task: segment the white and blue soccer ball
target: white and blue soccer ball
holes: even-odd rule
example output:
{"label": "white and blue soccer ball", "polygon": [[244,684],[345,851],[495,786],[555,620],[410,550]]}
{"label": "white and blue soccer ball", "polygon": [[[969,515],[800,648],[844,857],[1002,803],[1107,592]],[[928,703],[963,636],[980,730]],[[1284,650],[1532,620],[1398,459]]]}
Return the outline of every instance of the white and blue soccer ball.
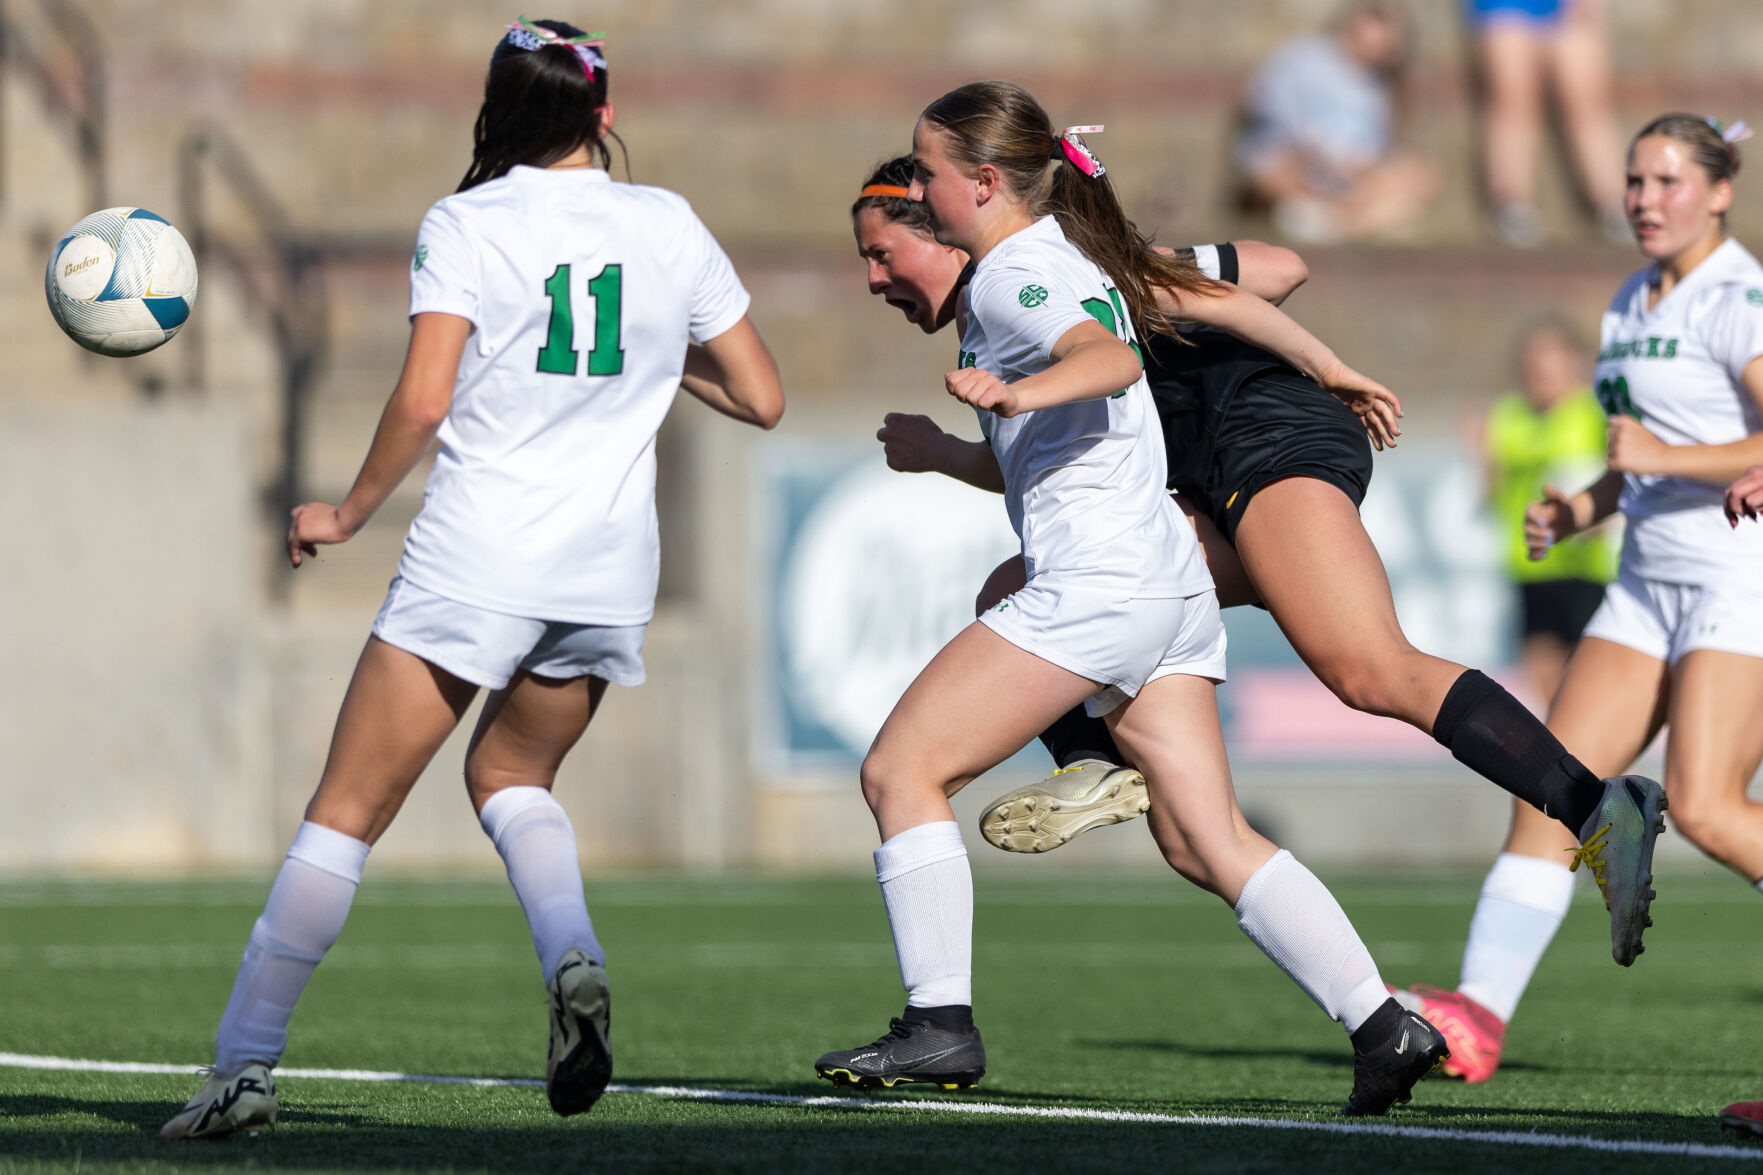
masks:
{"label": "white and blue soccer ball", "polygon": [[51,313],[63,331],[86,349],[108,356],[129,356],[152,350],[170,339],[188,319],[197,293],[197,269],[192,251],[179,231],[163,218],[143,208],[117,207],[96,212],[79,221],[61,237],[52,251],[46,272],[45,291]]}

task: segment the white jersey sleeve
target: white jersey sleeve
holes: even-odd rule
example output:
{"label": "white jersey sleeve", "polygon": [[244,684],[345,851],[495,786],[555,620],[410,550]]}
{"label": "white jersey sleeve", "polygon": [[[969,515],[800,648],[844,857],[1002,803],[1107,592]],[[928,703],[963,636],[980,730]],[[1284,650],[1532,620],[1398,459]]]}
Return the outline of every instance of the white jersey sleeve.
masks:
{"label": "white jersey sleeve", "polygon": [[1741,380],[1745,368],[1751,360],[1763,354],[1763,289],[1733,285],[1728,287],[1710,315],[1699,324],[1704,335],[1709,354],[1722,365],[1735,384]]}
{"label": "white jersey sleeve", "polygon": [[1031,268],[1009,265],[982,267],[968,287],[970,313],[983,322],[992,360],[1000,369],[992,373],[1008,383],[1043,369],[1051,362],[1052,351],[1060,338],[1075,325],[1097,320],[1083,305],[1081,296],[1069,288],[1057,272],[1035,272]]}
{"label": "white jersey sleeve", "polygon": [[410,315],[428,312],[446,313],[465,318],[481,328],[481,269],[475,239],[464,231],[455,212],[444,204],[436,204],[426,215],[420,227],[412,264]]}
{"label": "white jersey sleeve", "polygon": [[747,312],[751,301],[725,252],[706,227],[693,215],[692,220],[694,235],[693,246],[697,255],[696,273],[693,285],[690,332],[693,341],[702,343],[721,335],[736,325]]}

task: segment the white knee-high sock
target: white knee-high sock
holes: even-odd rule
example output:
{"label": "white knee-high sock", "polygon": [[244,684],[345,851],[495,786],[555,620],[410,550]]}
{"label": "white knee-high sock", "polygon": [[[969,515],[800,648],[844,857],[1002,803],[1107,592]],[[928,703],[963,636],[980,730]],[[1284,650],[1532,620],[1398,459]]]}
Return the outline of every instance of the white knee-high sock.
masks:
{"label": "white knee-high sock", "polygon": [[287,1045],[287,1022],[306,983],[343,928],[370,846],[363,841],[306,821],[299,828],[261,915],[253,927],[233,990],[217,1033],[216,1069],[230,1075],[251,1061],[276,1065]]}
{"label": "white knee-high sock", "polygon": [[1322,1009],[1352,1033],[1390,997],[1365,946],[1340,906],[1320,880],[1286,851],[1280,850],[1253,874],[1241,892],[1235,910],[1241,930]]}
{"label": "white knee-high sock", "polygon": [[1564,919],[1572,899],[1574,877],[1565,865],[1516,854],[1503,852],[1487,875],[1473,916],[1463,958],[1459,984],[1459,992],[1492,1011],[1500,1020],[1509,1022],[1541,958]]}
{"label": "white knee-high sock", "polygon": [[480,811],[480,823],[497,848],[529,924],[544,981],[549,981],[565,951],[580,946],[595,963],[606,962],[586,907],[574,831],[567,814],[546,788],[515,786],[498,791],[487,800]]}
{"label": "white knee-high sock", "polygon": [[973,919],[973,890],[970,866],[957,823],[937,822],[914,827],[887,840],[874,853],[875,865],[895,943],[902,980],[911,1007],[971,1006],[971,946]]}

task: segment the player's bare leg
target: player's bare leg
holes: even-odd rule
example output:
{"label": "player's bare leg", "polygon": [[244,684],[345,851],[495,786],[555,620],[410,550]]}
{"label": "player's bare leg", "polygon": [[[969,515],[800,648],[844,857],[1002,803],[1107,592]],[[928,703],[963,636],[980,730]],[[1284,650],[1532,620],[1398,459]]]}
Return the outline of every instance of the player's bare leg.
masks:
{"label": "player's bare leg", "polygon": [[928,664],[898,702],[875,739],[861,769],[862,789],[884,841],[921,824],[954,820],[947,798],[1032,740],[1047,724],[1101,688],[1092,682],[1021,649],[982,624],[973,623],[961,632]]}
{"label": "player's bare leg", "polygon": [[973,778],[1007,758],[1062,713],[1098,690],[1097,684],[1030,654],[977,622],[956,636],[917,677],[884,723],[861,767],[861,785],[883,841],[874,858],[908,1000],[906,1011],[873,1043],[826,1053],[816,1061],[816,1074],[835,1083],[871,1088],[919,1081],[952,1090],[972,1086],[985,1072],[985,1051],[971,1011],[972,879],[964,845],[947,799]]}
{"label": "player's bare leg", "polygon": [[402,649],[370,636],[360,657],[343,702],[320,783],[306,810],[305,819],[373,845],[389,826],[416,781],[475,698],[478,688]]}
{"label": "player's bare leg", "polygon": [[[979,825],[986,841],[1006,851],[1039,853],[1055,849],[1081,833],[1101,826],[1130,821],[1149,810],[1149,800],[1143,777],[1112,739],[1101,720],[1086,717],[1080,705],[1058,719],[1040,735],[1056,763],[1054,774],[1034,783],[1021,786],[993,799],[982,812]],[[1260,602],[1235,551],[1209,518],[1196,512],[1191,503],[1178,496],[1175,500],[1192,525],[1215,582],[1220,608]],[[981,613],[1024,584],[1024,571],[1020,556],[1004,562],[990,575],[975,605]]]}
{"label": "player's bare leg", "polygon": [[1389,997],[1367,950],[1335,899],[1314,875],[1247,824],[1236,802],[1216,706],[1214,681],[1176,673],[1147,683],[1136,698],[1107,715],[1116,738],[1146,773],[1152,789],[1151,831],[1169,864],[1184,877],[1222,898],[1232,907],[1246,936],[1350,1034],[1355,1054],[1354,1086],[1344,1112],[1350,1115],[1381,1114],[1409,1097],[1409,1090],[1446,1055],[1445,1041],[1424,1020],[1399,1008]]}
{"label": "player's bare leg", "polygon": [[278,1102],[272,1070],[286,1045],[288,1019],[309,977],[342,930],[370,846],[386,830],[416,780],[471,702],[477,688],[404,651],[370,636],[344,698],[322,778],[248,942],[231,997],[216,1036],[216,1061],[212,1078],[161,1130],[166,1138],[190,1138],[257,1129],[275,1123]]}
{"label": "player's bare leg", "polygon": [[1353,709],[1401,719],[1428,733],[1450,688],[1463,673],[1465,667],[1419,651],[1409,643],[1397,619],[1387,573],[1350,498],[1337,487],[1313,478],[1291,477],[1265,486],[1251,499],[1237,530],[1237,552],[1268,608],[1297,653],[1332,692]]}
{"label": "player's bare leg", "polygon": [[[1514,801],[1511,829],[1502,853],[1484,883],[1468,934],[1458,986],[1454,991],[1417,984],[1404,995],[1406,1005],[1421,1011],[1444,1033],[1453,1053],[1443,1072],[1473,1082],[1489,1080],[1499,1068],[1506,1028],[1535,970],[1567,912],[1574,884],[1570,867],[1578,841],[1558,823],[1523,801]],[[1583,639],[1570,659],[1550,710],[1549,728],[1567,746],[1581,750],[1588,768],[1603,777],[1627,771],[1664,723],[1669,686],[1665,663],[1628,647],[1594,637]]]}
{"label": "player's bare leg", "polygon": [[1666,775],[1672,798],[1672,817],[1678,831],[1708,855],[1756,884],[1763,876],[1763,805],[1747,799],[1746,790],[1763,756],[1763,658],[1715,650],[1693,650],[1681,658],[1675,668],[1672,681]]}
{"label": "player's bare leg", "polygon": [[1400,718],[1430,734],[1464,764],[1513,795],[1542,809],[1576,834],[1583,848],[1578,858],[1592,869],[1610,912],[1613,958],[1626,967],[1640,955],[1652,897],[1651,850],[1663,825],[1664,793],[1656,782],[1638,777],[1602,778],[1592,773],[1524,706],[1484,674],[1415,650],[1400,630],[1384,568],[1349,497],[1338,488],[1314,478],[1295,477],[1269,484],[1254,495],[1237,530],[1237,550],[1276,621],[1301,657],[1340,699],[1357,710]]}
{"label": "player's bare leg", "polygon": [[485,830],[497,847],[529,924],[549,998],[550,1030],[547,1063],[547,1095],[554,1110],[565,1116],[589,1110],[604,1092],[612,1074],[609,989],[603,952],[586,907],[573,824],[550,792],[562,760],[584,733],[608,685],[600,678],[550,679],[522,671],[487,699],[466,756],[466,786]]}

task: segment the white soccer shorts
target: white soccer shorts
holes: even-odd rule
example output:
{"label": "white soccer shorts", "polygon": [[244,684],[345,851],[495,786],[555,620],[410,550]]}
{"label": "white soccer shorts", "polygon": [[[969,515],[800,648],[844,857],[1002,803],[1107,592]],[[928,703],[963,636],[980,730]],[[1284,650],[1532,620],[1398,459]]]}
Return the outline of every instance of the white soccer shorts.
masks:
{"label": "white soccer shorts", "polygon": [[1016,646],[1066,670],[1102,684],[1103,688],[1085,703],[1090,716],[1104,715],[1134,696],[1148,682],[1171,674],[1185,674],[1223,682],[1226,675],[1226,636],[1214,591],[1183,598],[1146,598],[1122,600],[1079,590],[1046,586],[1032,582],[982,614],[978,620]]}
{"label": "white soccer shorts", "polygon": [[1735,582],[1712,585],[1679,585],[1650,580],[1624,571],[1606,590],[1603,603],[1588,623],[1582,636],[1607,640],[1636,650],[1674,666],[1686,653],[1703,648],[1763,658],[1763,585]]}
{"label": "white soccer shorts", "polygon": [[400,576],[394,578],[371,630],[375,636],[464,680],[491,689],[501,689],[522,669],[539,676],[560,679],[594,676],[620,686],[637,686],[646,679],[641,652],[647,625],[605,626],[547,621],[504,614],[464,604],[413,585]]}

